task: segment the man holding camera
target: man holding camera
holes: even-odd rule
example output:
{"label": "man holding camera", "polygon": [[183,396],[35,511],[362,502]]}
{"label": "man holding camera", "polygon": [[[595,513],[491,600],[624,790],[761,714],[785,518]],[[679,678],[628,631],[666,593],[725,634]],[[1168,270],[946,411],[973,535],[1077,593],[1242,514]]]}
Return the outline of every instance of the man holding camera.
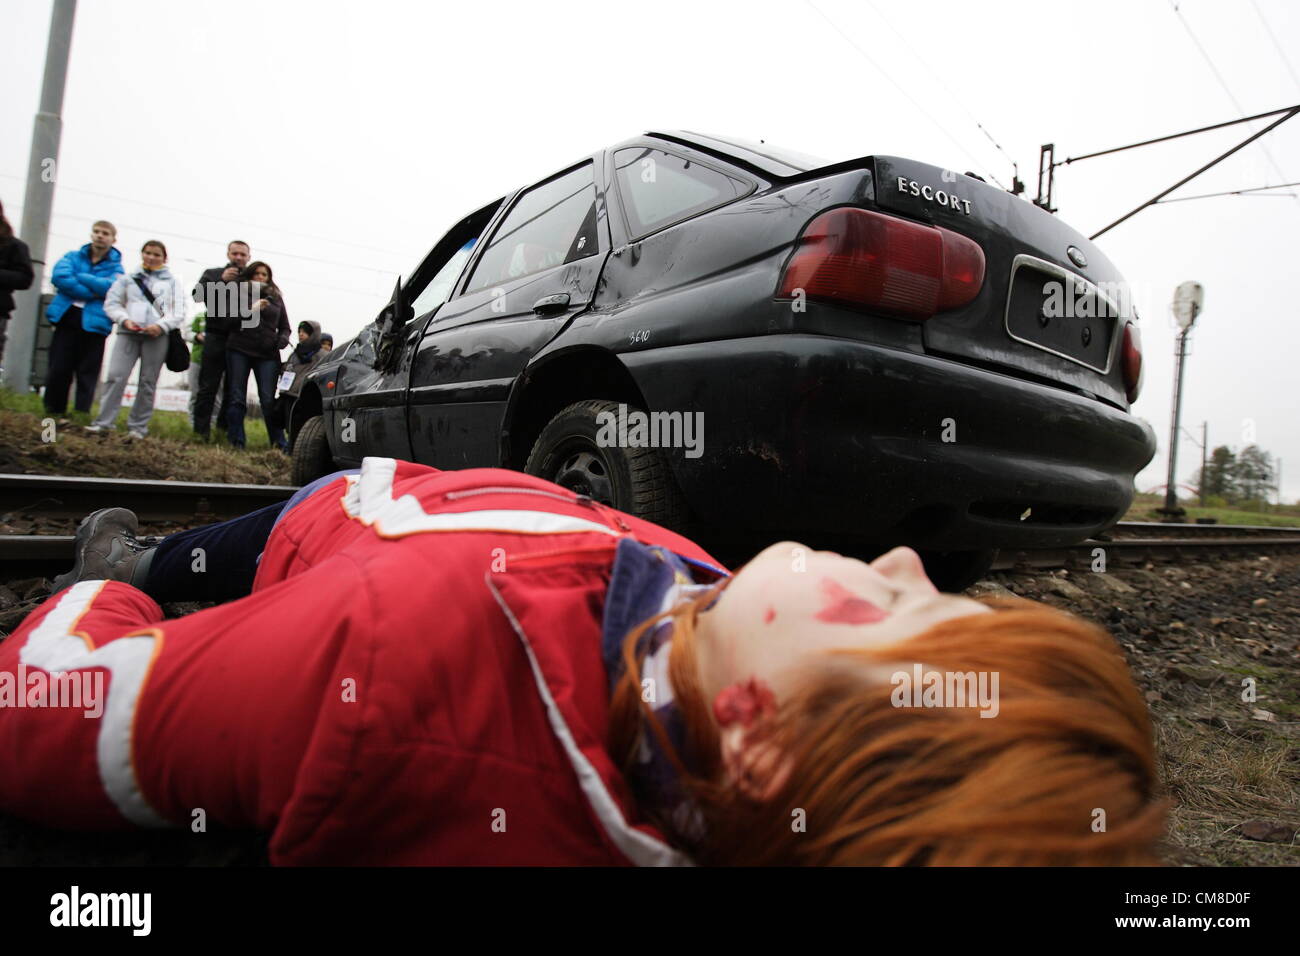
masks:
{"label": "man holding camera", "polygon": [[216,421],[224,426],[229,400],[228,389],[224,382],[226,367],[226,345],[228,336],[240,320],[238,308],[238,278],[241,271],[249,262],[251,253],[249,245],[242,240],[232,240],[227,247],[228,264],[205,270],[193,291],[193,299],[206,303],[207,315],[204,330],[196,335],[196,341],[202,345],[202,357],[198,375],[198,394],[194,403],[192,424],[196,433],[208,440],[213,407],[219,387],[221,391],[220,412]]}

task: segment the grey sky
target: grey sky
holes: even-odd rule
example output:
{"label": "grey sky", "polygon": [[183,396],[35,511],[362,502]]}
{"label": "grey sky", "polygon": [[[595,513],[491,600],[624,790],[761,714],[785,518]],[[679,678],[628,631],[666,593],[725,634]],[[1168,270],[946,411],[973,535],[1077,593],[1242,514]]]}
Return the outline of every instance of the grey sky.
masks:
{"label": "grey sky", "polygon": [[[1060,158],[1300,102],[1300,5],[1276,0],[1180,0],[1122,2],[847,2],[471,3],[188,2],[80,0],[67,90],[50,259],[83,242],[94,218],[114,220],[129,268],[145,238],[163,238],[184,277],[221,262],[226,239],[241,237],[274,266],[293,320],[316,318],[341,341],[375,317],[399,272],[407,273],[449,224],[476,206],[609,143],[654,127],[686,128],[745,136],[832,158],[890,152],[1011,182],[1011,165],[975,124],[982,123],[1014,160],[1033,194],[1039,144],[1054,141]],[[1283,496],[1300,498],[1300,388],[1296,388],[1300,308],[1293,296],[1300,198],[1230,197],[1155,207],[1103,237],[1100,242],[1132,283],[1143,324],[1147,377],[1136,411],[1155,426],[1162,447],[1138,487],[1163,483],[1173,363],[1168,303],[1178,282],[1195,278],[1206,286],[1206,309],[1193,339],[1183,419],[1193,432],[1208,420],[1211,444],[1243,445],[1251,422],[1259,444],[1284,460]],[[1059,215],[1087,235],[1247,135],[1245,126],[1061,168],[1057,180]],[[1,0],[0,198],[17,225],[49,19],[49,0]],[[1256,145],[1182,189],[1181,196],[1300,180],[1300,117]],[[1183,441],[1179,479],[1190,478],[1200,451]]]}

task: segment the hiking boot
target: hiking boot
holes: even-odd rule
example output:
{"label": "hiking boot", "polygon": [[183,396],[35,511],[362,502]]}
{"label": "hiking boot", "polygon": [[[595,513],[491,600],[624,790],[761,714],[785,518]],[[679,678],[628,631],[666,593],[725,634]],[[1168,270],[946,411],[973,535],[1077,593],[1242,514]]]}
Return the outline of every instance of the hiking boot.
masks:
{"label": "hiking boot", "polygon": [[53,580],[52,594],[85,580],[115,580],[140,586],[147,575],[154,548],[161,538],[139,538],[138,533],[138,518],[132,511],[122,508],[108,508],[95,511],[82,520],[76,532],[76,560],[73,569]]}

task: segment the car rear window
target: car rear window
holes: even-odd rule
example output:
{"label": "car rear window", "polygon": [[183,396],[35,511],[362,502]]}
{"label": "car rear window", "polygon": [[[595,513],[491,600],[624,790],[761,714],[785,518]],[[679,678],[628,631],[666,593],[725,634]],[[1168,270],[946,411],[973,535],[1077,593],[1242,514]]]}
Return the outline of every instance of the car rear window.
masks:
{"label": "car rear window", "polygon": [[523,194],[499,226],[478,263],[466,291],[472,291],[513,281],[522,277],[595,254],[600,250],[596,222],[596,196],[592,162],[588,162],[534,187]]}
{"label": "car rear window", "polygon": [[639,238],[650,232],[731,201],[750,191],[750,184],[714,169],[664,150],[647,147],[619,149],[615,154],[615,168],[631,238]]}

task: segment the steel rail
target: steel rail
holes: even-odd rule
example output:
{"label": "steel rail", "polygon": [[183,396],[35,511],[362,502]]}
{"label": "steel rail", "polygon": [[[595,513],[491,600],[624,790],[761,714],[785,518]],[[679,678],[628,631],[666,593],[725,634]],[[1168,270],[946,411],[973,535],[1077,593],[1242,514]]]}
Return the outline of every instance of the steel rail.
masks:
{"label": "steel rail", "polygon": [[[0,514],[30,514],[54,518],[81,517],[97,508],[117,506],[132,508],[143,521],[223,520],[290,497],[297,490],[296,486],[240,484],[13,474],[0,474]],[[1176,523],[1166,522],[1119,522],[1107,531],[1106,535],[1177,536],[1267,535],[1282,536],[1300,533],[1300,529],[1281,526]]]}
{"label": "steel rail", "polygon": [[166,521],[208,523],[242,515],[261,507],[288,499],[297,490],[294,486],[238,484],[12,474],[0,474],[0,514],[19,514],[52,518],[79,518],[99,508],[116,506],[130,508],[144,521]]}
{"label": "steel rail", "polygon": [[[1273,554],[1300,550],[1300,534],[1288,537],[1248,536],[1209,538],[1124,538],[1107,541],[1090,540],[1071,546],[1036,549],[1007,549],[997,552],[991,570],[1010,571],[1092,567],[1100,557],[1108,568],[1129,567],[1150,562],[1173,563],[1192,563],[1212,558],[1259,554]],[[72,565],[75,539],[72,535],[0,535],[0,581],[52,575],[66,570]]]}
{"label": "steel rail", "polygon": [[1021,570],[1071,568],[1091,568],[1098,559],[1104,560],[1106,568],[1134,566],[1149,562],[1194,563],[1209,558],[1256,554],[1270,554],[1300,549],[1300,533],[1290,537],[1242,536],[1211,538],[1120,538],[1108,541],[1093,540],[1066,547],[998,551],[991,570]]}
{"label": "steel rail", "polygon": [[1260,525],[1192,524],[1161,522],[1120,522],[1105,533],[1112,539],[1118,534],[1136,537],[1199,537],[1278,536],[1282,537],[1300,535],[1300,527]]}

